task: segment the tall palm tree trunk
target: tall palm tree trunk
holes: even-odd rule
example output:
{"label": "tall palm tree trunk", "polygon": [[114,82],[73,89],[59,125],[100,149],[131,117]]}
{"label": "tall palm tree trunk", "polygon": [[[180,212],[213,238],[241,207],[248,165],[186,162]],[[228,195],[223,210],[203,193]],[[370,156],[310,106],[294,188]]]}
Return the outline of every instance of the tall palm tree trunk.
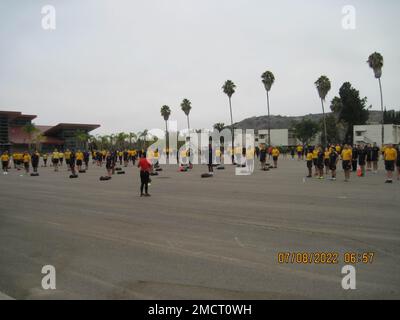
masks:
{"label": "tall palm tree trunk", "polygon": [[168,121],[166,119],[165,123],[166,127],[166,152],[167,164],[169,164],[169,139],[168,124],[167,126]]}
{"label": "tall palm tree trunk", "polygon": [[384,115],[383,98],[382,87],[381,83],[381,79],[379,78],[378,77],[380,91],[381,107],[382,118],[381,121],[381,137],[382,147],[384,144]]}
{"label": "tall palm tree trunk", "polygon": [[267,97],[267,104],[268,120],[268,145],[270,148],[271,144],[271,127],[270,110],[269,98],[269,94],[268,90],[266,91]]}
{"label": "tall palm tree trunk", "polygon": [[324,147],[328,146],[327,145],[327,131],[326,120],[324,108],[324,104],[322,98],[321,101],[323,114],[323,118],[324,132]]}
{"label": "tall palm tree trunk", "polygon": [[234,164],[234,132],[233,119],[232,110],[231,97],[229,97],[230,116],[231,120],[231,124],[232,140],[232,164]]}

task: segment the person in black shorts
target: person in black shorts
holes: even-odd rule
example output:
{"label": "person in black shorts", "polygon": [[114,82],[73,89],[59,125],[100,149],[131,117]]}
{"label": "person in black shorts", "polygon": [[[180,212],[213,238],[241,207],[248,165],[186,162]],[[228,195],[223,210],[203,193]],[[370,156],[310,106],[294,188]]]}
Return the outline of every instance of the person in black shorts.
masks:
{"label": "person in black shorts", "polygon": [[379,154],[380,150],[376,143],[374,143],[371,149],[371,159],[373,167],[373,172],[376,174],[378,171],[378,166]]}
{"label": "person in black shorts", "polygon": [[10,158],[8,151],[5,151],[0,157],[2,164],[2,166],[3,174],[7,175],[8,173],[8,169]]}
{"label": "person in black shorts", "polygon": [[106,163],[106,165],[107,174],[110,178],[113,172],[114,164],[114,162],[113,155],[108,151],[106,155],[105,161]]}
{"label": "person in black shorts", "polygon": [[85,170],[88,170],[89,161],[90,157],[90,152],[86,151],[83,152],[84,158]]}
{"label": "person in black shorts", "polygon": [[318,153],[317,154],[316,165],[318,172],[318,179],[324,179],[324,154],[323,150],[321,146],[318,146],[317,149]]}
{"label": "person in black shorts", "polygon": [[35,173],[37,173],[37,171],[39,164],[40,154],[36,151],[32,154],[31,158],[31,162],[34,174]]}
{"label": "person in black shorts", "polygon": [[124,167],[128,167],[129,159],[129,153],[126,149],[125,151],[124,149],[123,154]]}
{"label": "person in black shorts", "polygon": [[335,181],[336,179],[337,161],[338,163],[339,157],[339,156],[334,147],[330,149],[329,158],[329,167],[331,171],[331,180]]}
{"label": "person in black shorts", "polygon": [[358,156],[358,163],[360,167],[361,171],[361,176],[364,177],[365,175],[366,157],[367,157],[366,148],[361,146],[358,146],[357,150]]}
{"label": "person in black shorts", "polygon": [[69,164],[72,175],[76,175],[75,167],[76,161],[76,155],[74,151],[71,151]]}
{"label": "person in black shorts", "polygon": [[266,170],[266,159],[267,151],[265,146],[263,145],[262,144],[260,151],[260,156],[261,170]]}

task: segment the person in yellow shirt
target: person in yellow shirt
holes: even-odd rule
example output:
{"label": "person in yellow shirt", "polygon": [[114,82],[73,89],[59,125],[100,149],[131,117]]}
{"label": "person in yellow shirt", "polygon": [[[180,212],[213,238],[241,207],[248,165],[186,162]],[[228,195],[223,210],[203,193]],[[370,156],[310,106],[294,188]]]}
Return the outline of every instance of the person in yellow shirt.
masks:
{"label": "person in yellow shirt", "polygon": [[396,149],[397,153],[396,165],[397,169],[397,180],[400,180],[400,145],[398,145]]}
{"label": "person in yellow shirt", "polygon": [[58,172],[59,162],[59,153],[57,149],[56,148],[52,154],[52,162],[54,167],[54,171],[57,172]]}
{"label": "person in yellow shirt", "polygon": [[271,150],[272,159],[273,157],[274,168],[275,168],[279,167],[277,166],[278,160],[280,153],[279,149],[277,147],[273,147],[272,152]]}
{"label": "person in yellow shirt", "polygon": [[42,159],[43,157],[44,167],[47,167],[48,154],[45,152],[44,154],[43,152]]}
{"label": "person in yellow shirt", "polygon": [[61,167],[63,165],[64,157],[64,153],[63,152],[59,152],[59,163]]}
{"label": "person in yellow shirt", "polygon": [[67,148],[64,154],[66,162],[68,172],[69,170],[70,172],[70,167],[71,151],[68,149]]}
{"label": "person in yellow shirt", "polygon": [[352,150],[350,146],[349,145],[345,145],[341,154],[342,162],[342,167],[344,171],[345,175],[345,182],[348,182],[350,179],[351,164],[352,158]]}
{"label": "person in yellow shirt", "polygon": [[132,152],[132,161],[134,167],[136,162],[136,161],[138,157],[138,153],[136,149],[133,149]]}
{"label": "person in yellow shirt", "polygon": [[308,148],[306,155],[306,163],[308,171],[308,175],[307,178],[312,178],[312,174],[313,160],[313,150],[310,148]]}
{"label": "person in yellow shirt", "polygon": [[13,158],[14,166],[17,170],[21,170],[21,166],[23,161],[23,154],[19,152],[16,152],[13,154]]}
{"label": "person in yellow shirt", "polygon": [[387,176],[386,183],[392,183],[393,181],[393,173],[395,169],[395,165],[398,156],[397,151],[393,146],[393,144],[388,144],[384,150],[384,154],[385,168],[387,172]]}
{"label": "person in yellow shirt", "polygon": [[123,156],[123,151],[117,151],[118,158],[120,165],[121,166],[122,166]]}
{"label": "person in yellow shirt", "polygon": [[82,171],[82,168],[84,157],[83,151],[82,153],[81,150],[78,150],[75,155],[77,168],[78,168],[78,171]]}
{"label": "person in yellow shirt", "polygon": [[8,151],[5,151],[0,157],[0,158],[2,165],[3,174],[6,175],[8,174],[8,169],[10,157],[9,156]]}
{"label": "person in yellow shirt", "polygon": [[319,171],[317,161],[318,163],[318,155],[319,151],[317,146],[315,146],[313,150],[313,155],[312,160],[313,158],[313,163],[315,174],[313,175],[318,176],[319,176]]}
{"label": "person in yellow shirt", "polygon": [[302,145],[298,145],[296,149],[298,157],[298,161],[302,160],[303,158],[303,147]]}
{"label": "person in yellow shirt", "polygon": [[329,161],[330,157],[330,152],[331,154],[330,149],[332,148],[325,148],[324,155],[324,160],[325,172],[327,176],[329,174],[329,170],[330,166],[329,167],[330,159]]}
{"label": "person in yellow shirt", "polygon": [[25,151],[23,155],[23,160],[24,166],[26,173],[30,173],[29,172],[31,157],[28,152]]}

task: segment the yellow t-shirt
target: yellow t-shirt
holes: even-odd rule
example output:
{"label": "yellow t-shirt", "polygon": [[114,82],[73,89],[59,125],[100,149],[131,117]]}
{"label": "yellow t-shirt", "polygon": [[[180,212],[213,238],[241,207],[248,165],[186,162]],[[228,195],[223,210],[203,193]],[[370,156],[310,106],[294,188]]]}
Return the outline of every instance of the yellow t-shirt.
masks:
{"label": "yellow t-shirt", "polygon": [[297,148],[297,152],[302,152],[303,151],[303,147],[302,146],[298,146]]}
{"label": "yellow t-shirt", "polygon": [[2,156],[0,157],[2,162],[8,162],[9,160],[9,155],[7,154],[2,154],[4,155],[0,155]]}
{"label": "yellow t-shirt", "polygon": [[65,153],[65,159],[68,160],[70,159],[71,153],[72,152],[68,151],[66,152]]}
{"label": "yellow t-shirt", "polygon": [[82,152],[77,152],[76,155],[76,160],[83,160],[84,156]]}
{"label": "yellow t-shirt", "polygon": [[347,149],[343,150],[341,155],[342,159],[342,160],[347,161],[351,161],[352,159],[352,150],[350,149]]}
{"label": "yellow t-shirt", "polygon": [[315,159],[319,158],[318,157],[318,153],[319,153],[318,149],[314,149],[312,154],[313,154],[312,158]]}
{"label": "yellow t-shirt", "polygon": [[29,154],[25,154],[24,156],[23,154],[23,161],[24,163],[28,163],[29,162],[31,158]]}
{"label": "yellow t-shirt", "polygon": [[325,151],[324,154],[324,159],[329,159],[330,155],[330,151]]}
{"label": "yellow t-shirt", "polygon": [[388,147],[387,147],[384,152],[384,159],[387,161],[393,161],[397,159],[397,153],[396,149]]}
{"label": "yellow t-shirt", "polygon": [[53,152],[52,157],[54,159],[59,159],[59,153],[57,152]]}
{"label": "yellow t-shirt", "polygon": [[313,153],[309,152],[308,152],[306,156],[306,160],[308,161],[312,161],[313,157]]}
{"label": "yellow t-shirt", "polygon": [[272,151],[272,156],[274,157],[278,157],[280,154],[279,150],[276,148],[275,147]]}

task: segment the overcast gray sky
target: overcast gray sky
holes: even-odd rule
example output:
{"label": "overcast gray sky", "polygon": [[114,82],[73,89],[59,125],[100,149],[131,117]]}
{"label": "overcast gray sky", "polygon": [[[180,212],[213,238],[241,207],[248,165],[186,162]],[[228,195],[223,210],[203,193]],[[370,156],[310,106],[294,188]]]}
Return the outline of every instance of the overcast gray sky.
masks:
{"label": "overcast gray sky", "polygon": [[[55,124],[59,122],[97,123],[103,125],[96,133],[133,131],[163,127],[159,108],[166,103],[172,110],[171,119],[177,120],[179,129],[185,127],[185,117],[179,106],[182,99],[187,98],[192,101],[191,124],[194,128],[210,127],[217,122],[229,123],[228,99],[220,89],[225,80],[230,79],[236,83],[237,91],[233,98],[233,113],[235,121],[266,114],[265,93],[259,76],[268,69],[275,73],[276,81],[271,92],[271,110],[272,114],[297,115],[320,112],[320,103],[313,83],[323,73],[332,80],[332,89],[327,98],[330,102],[344,81],[350,81],[375,109],[379,109],[379,97],[378,84],[366,63],[369,53],[380,51],[386,60],[382,79],[386,107],[399,108],[400,41],[397,39],[400,28],[400,2],[396,0],[362,0],[358,1],[322,0],[286,0],[280,1],[258,0],[61,0],[32,1],[28,0],[0,0],[0,110],[15,110],[38,115],[37,124]],[[56,31],[43,30],[41,8],[48,4],[56,8]],[[351,4],[356,8],[356,30],[342,29],[342,7]]]}

